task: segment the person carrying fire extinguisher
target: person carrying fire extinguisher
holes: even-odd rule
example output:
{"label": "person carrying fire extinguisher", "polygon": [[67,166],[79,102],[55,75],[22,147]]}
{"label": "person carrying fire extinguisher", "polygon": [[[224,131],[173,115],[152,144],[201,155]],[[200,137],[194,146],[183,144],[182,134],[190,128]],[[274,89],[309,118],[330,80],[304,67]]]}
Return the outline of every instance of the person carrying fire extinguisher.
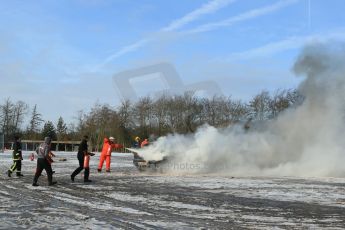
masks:
{"label": "person carrying fire extinguisher", "polygon": [[101,154],[98,168],[98,172],[101,172],[102,170],[103,164],[105,160],[106,162],[106,172],[110,172],[111,156],[112,151],[117,148],[123,148],[123,145],[115,143],[115,139],[114,137],[110,137],[108,138],[104,138],[104,140]]}
{"label": "person carrying fire extinguisher", "polygon": [[90,171],[89,164],[90,156],[92,156],[95,154],[93,153],[88,152],[88,147],[87,140],[88,142],[88,137],[89,136],[85,135],[79,146],[78,151],[77,157],[79,162],[79,166],[71,175],[71,179],[73,183],[75,178],[84,168],[84,182],[92,182],[89,178]]}

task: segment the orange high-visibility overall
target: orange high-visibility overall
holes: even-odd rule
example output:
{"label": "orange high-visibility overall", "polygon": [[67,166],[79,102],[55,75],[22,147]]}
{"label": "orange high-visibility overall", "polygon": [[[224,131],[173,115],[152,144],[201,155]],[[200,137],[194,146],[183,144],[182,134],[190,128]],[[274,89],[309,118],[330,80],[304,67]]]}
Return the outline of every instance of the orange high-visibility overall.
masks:
{"label": "orange high-visibility overall", "polygon": [[142,148],[147,145],[149,145],[149,143],[148,139],[144,139],[144,141],[142,141],[140,147]]}
{"label": "orange high-visibility overall", "polygon": [[111,152],[116,148],[120,148],[124,147],[120,144],[110,143],[111,142],[107,139],[109,138],[104,138],[104,141],[102,151],[100,156],[100,160],[98,168],[98,170],[102,170],[103,164],[105,160],[106,162],[106,170],[109,171],[110,171],[111,157]]}

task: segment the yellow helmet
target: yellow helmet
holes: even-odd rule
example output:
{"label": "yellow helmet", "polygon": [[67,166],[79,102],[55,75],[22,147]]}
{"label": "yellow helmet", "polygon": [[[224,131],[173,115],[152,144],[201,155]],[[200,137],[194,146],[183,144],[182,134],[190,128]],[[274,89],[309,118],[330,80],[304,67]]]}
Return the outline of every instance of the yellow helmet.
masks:
{"label": "yellow helmet", "polygon": [[135,136],[135,141],[139,141],[140,139],[141,138],[137,136],[136,138]]}

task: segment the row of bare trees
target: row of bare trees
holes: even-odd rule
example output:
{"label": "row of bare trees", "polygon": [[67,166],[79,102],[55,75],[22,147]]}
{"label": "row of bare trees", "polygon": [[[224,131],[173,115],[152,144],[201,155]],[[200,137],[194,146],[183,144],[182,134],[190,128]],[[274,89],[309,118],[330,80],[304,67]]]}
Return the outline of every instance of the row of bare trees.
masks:
{"label": "row of bare trees", "polygon": [[25,117],[26,114],[28,110],[28,106],[25,102],[21,101],[16,101],[18,102],[14,103],[8,98],[4,101],[4,104],[0,106],[0,124],[1,132],[7,137],[15,133],[16,133],[20,132],[22,124],[23,124]]}
{"label": "row of bare trees", "polygon": [[22,136],[27,139],[38,140],[43,138],[44,136],[49,135],[55,139],[59,138],[61,140],[67,139],[71,139],[69,136],[74,133],[73,129],[71,133],[68,129],[61,116],[59,119],[56,126],[50,121],[44,121],[41,114],[38,111],[37,105],[30,109],[29,105],[22,101],[13,102],[10,98],[4,100],[3,104],[0,104],[0,132],[5,136],[5,142],[13,141],[14,136],[18,135]]}
{"label": "row of bare trees", "polygon": [[[182,95],[163,95],[154,99],[150,97],[143,97],[136,102],[124,101],[119,107],[112,107],[108,105],[96,103],[88,112],[78,112],[76,123],[67,125],[61,116],[55,125],[50,121],[43,121],[42,116],[37,110],[36,104],[30,111],[27,104],[21,101],[14,103],[9,99],[6,99],[3,105],[0,105],[0,113],[1,129],[7,138],[15,133],[19,133],[23,134],[25,138],[35,139],[40,138],[45,135],[50,135],[54,138],[60,140],[79,140],[83,135],[88,134],[94,146],[100,146],[103,140],[103,137],[111,135],[116,137],[120,142],[129,144],[135,136],[139,136],[143,138],[163,136],[169,133],[192,133],[200,126],[206,123],[216,127],[224,127],[241,121],[252,120],[265,120],[274,118],[281,112],[287,108],[300,103],[303,99],[296,90],[278,90],[271,94],[267,91],[263,91],[256,95],[247,103],[239,100],[235,100],[230,97],[219,96],[215,96],[211,98],[202,98],[198,97],[192,92],[187,92]],[[24,126],[23,121],[28,120],[28,125]]]}
{"label": "row of bare trees", "polygon": [[250,120],[266,120],[275,118],[281,112],[287,108],[300,103],[303,99],[301,95],[295,90],[278,90],[272,94],[266,91],[263,91],[252,98],[248,103],[238,100],[234,100],[230,97],[219,96],[215,96],[211,98],[202,98],[198,97],[192,92],[186,92],[185,94],[172,96],[164,95],[154,99],[150,97],[143,97],[136,102],[124,101],[118,108],[113,108],[107,105],[96,104],[89,113],[80,113],[77,128],[79,133],[88,133],[91,137],[91,142],[100,144],[104,136],[111,135],[115,135],[117,139],[123,143],[130,143],[136,135],[143,138],[164,136],[169,133],[192,133],[200,126],[206,123],[216,127],[225,127],[238,122]]}

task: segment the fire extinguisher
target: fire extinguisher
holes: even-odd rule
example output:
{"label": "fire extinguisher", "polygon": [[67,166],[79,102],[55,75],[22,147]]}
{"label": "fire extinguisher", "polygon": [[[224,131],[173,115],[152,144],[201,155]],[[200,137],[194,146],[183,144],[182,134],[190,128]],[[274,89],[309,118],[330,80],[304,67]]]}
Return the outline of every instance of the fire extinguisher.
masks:
{"label": "fire extinguisher", "polygon": [[90,156],[91,155],[85,154],[84,157],[84,169],[89,168]]}
{"label": "fire extinguisher", "polygon": [[31,153],[30,158],[28,158],[32,161],[34,161],[34,157],[35,159],[34,154],[35,153]]}

